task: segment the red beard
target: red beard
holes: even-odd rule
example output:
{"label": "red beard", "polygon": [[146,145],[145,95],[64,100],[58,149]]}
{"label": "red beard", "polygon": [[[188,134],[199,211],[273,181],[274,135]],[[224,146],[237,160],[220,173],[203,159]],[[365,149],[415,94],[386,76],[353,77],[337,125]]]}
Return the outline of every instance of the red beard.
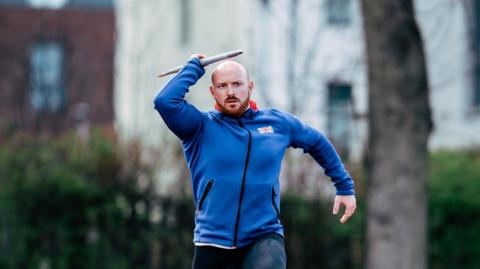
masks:
{"label": "red beard", "polygon": [[[249,105],[251,109],[253,109],[255,111],[259,110],[258,109],[257,103],[253,100],[250,99],[248,102]],[[225,109],[223,106],[219,106],[218,102],[217,104],[216,102],[215,106],[214,106],[217,111],[224,113]],[[228,113],[227,115],[229,115]]]}

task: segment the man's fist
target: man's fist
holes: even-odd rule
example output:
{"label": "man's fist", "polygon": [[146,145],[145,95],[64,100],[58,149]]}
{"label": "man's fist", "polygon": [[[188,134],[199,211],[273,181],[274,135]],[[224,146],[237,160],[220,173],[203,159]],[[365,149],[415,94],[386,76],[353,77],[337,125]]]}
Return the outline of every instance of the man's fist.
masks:
{"label": "man's fist", "polygon": [[200,53],[196,53],[198,54],[193,54],[189,57],[189,61],[190,60],[194,58],[202,59],[207,57],[205,56],[207,55]]}

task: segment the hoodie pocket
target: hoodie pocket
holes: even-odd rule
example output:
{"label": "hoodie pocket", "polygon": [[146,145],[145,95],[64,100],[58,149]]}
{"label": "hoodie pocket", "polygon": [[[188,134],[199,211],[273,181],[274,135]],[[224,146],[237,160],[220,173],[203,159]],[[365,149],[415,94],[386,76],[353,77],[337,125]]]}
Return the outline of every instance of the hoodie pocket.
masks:
{"label": "hoodie pocket", "polygon": [[280,212],[277,206],[275,201],[276,193],[274,186],[272,186],[272,192],[271,199],[272,205],[276,213],[277,219],[281,218],[280,217]]}
{"label": "hoodie pocket", "polygon": [[203,192],[198,203],[197,210],[196,208],[196,213],[198,213],[202,208],[202,206],[205,200],[213,185],[214,181],[212,178],[207,184],[204,191]]}

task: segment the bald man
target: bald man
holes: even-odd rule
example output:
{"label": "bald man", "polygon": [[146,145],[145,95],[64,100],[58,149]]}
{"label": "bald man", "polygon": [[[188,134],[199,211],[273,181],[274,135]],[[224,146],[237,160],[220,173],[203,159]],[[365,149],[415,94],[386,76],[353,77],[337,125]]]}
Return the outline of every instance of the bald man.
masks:
{"label": "bald man", "polygon": [[171,131],[182,141],[185,157],[192,179],[193,194],[196,207],[194,237],[195,251],[192,268],[196,269],[205,268],[286,268],[283,227],[280,221],[280,189],[279,176],[282,159],[288,147],[300,148],[312,156],[332,180],[336,189],[333,211],[336,215],[341,205],[345,206],[345,212],[339,221],[344,224],[355,211],[354,183],[332,145],[322,133],[307,125],[291,114],[274,109],[266,109],[258,110],[250,98],[254,86],[245,67],[239,63],[229,60],[218,65],[212,74],[210,92],[215,102],[215,110],[204,112],[200,111],[184,99],[190,87],[196,83],[205,72],[199,60],[206,55],[194,54],[182,70],[164,86],[154,101],[155,107]]}

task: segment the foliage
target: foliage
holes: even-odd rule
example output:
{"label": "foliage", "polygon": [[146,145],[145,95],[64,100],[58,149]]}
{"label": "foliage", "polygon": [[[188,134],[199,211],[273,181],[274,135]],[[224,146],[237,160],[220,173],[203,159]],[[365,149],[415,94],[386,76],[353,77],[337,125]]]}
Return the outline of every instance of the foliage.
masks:
{"label": "foliage", "polygon": [[439,269],[444,268],[480,268],[480,222],[480,178],[480,151],[471,151],[461,152],[443,151],[433,155],[431,159],[431,178],[429,186],[429,223],[430,261],[431,268]]}
{"label": "foliage", "polygon": [[[152,169],[141,162],[139,147],[134,145],[121,149],[113,139],[95,133],[86,144],[73,136],[67,136],[54,140],[19,135],[0,146],[0,268],[190,268],[193,254],[192,234],[193,228],[194,206],[191,196],[175,197],[159,196],[155,191]],[[477,243],[480,239],[480,222],[478,216],[480,212],[480,152],[440,152],[432,155],[429,185],[429,222],[430,262],[431,268],[480,268],[480,247]],[[339,217],[331,214],[332,201],[306,199],[297,193],[286,193],[282,198],[281,218],[285,228],[285,239],[289,268],[362,268],[364,255],[365,225],[365,212],[363,186],[364,177],[360,171],[355,171],[357,181],[357,196],[359,207],[354,217],[345,225],[338,224]]]}
{"label": "foliage", "polygon": [[362,247],[364,240],[364,207],[360,199],[359,206],[355,215],[345,224],[339,224],[341,213],[337,216],[332,215],[332,205],[324,201],[316,200],[307,200],[298,195],[292,194],[287,194],[282,201],[282,218],[285,229],[285,239],[287,254],[288,268],[362,268]]}
{"label": "foliage", "polygon": [[112,142],[105,138],[97,135],[86,144],[82,143],[72,136],[65,137],[59,141],[48,139],[36,139],[27,136],[17,137],[0,149],[0,202],[1,229],[0,268],[130,268],[137,263],[146,263],[149,253],[145,251],[149,246],[148,230],[149,222],[145,214],[141,214],[132,209],[139,201],[147,204],[151,196],[149,192],[141,192],[135,187],[136,171],[123,171],[120,156]]}

